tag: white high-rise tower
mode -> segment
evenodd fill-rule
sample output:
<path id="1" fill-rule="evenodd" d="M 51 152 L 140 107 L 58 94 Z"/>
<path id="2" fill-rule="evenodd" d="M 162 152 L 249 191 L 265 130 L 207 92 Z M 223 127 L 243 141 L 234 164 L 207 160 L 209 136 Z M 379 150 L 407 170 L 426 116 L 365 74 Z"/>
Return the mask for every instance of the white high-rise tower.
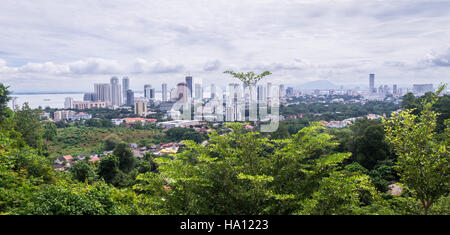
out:
<path id="1" fill-rule="evenodd" d="M 120 106 L 122 105 L 121 100 L 122 102 L 122 94 L 121 85 L 119 84 L 119 80 L 117 77 L 113 77 L 110 79 L 111 89 L 111 104 L 114 106 Z"/>

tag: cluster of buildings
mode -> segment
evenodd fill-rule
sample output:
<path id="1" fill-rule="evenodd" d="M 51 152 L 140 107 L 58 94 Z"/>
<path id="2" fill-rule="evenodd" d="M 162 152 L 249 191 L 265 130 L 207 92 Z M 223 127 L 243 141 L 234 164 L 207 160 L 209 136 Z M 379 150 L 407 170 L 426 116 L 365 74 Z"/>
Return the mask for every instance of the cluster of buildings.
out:
<path id="1" fill-rule="evenodd" d="M 284 98 L 298 97 L 303 95 L 324 96 L 339 95 L 343 95 L 355 97 L 360 96 L 364 97 L 367 100 L 383 100 L 387 97 L 391 97 L 396 98 L 400 97 L 410 92 L 417 96 L 420 96 L 426 93 L 434 90 L 433 84 L 413 84 L 412 87 L 407 88 L 403 87 L 399 87 L 398 84 L 387 85 L 385 84 L 380 85 L 377 87 L 375 83 L 375 74 L 369 74 L 369 86 L 368 90 L 360 89 L 357 87 L 354 89 L 344 89 L 342 85 L 340 89 L 312 89 L 296 90 L 292 87 L 288 87 L 283 93 L 281 87 L 285 87 L 282 85 L 280 85 L 280 97 L 283 101 Z"/>
<path id="2" fill-rule="evenodd" d="M 79 110 L 97 108 L 110 108 L 115 109 L 123 106 L 134 107 L 135 113 L 136 114 L 144 117 L 147 113 L 147 103 L 155 98 L 155 89 L 148 84 L 144 85 L 144 98 L 135 98 L 134 91 L 130 89 L 130 80 L 127 76 L 122 78 L 122 83 L 120 84 L 118 77 L 114 76 L 110 78 L 110 83 L 98 83 L 94 84 L 94 92 L 85 93 L 83 97 L 83 101 L 75 101 L 70 97 L 66 97 L 64 105 L 65 109 L 77 109 Z"/>
<path id="3" fill-rule="evenodd" d="M 53 121 L 57 121 L 70 120 L 70 121 L 81 120 L 91 119 L 92 117 L 92 115 L 84 112 L 77 112 L 70 110 L 58 110 L 60 111 L 55 111 L 53 115 Z M 48 116 L 47 116 L 48 118 L 50 117 Z"/>
<path id="4" fill-rule="evenodd" d="M 113 124 L 118 125 L 124 123 L 128 125 L 137 122 L 141 122 L 143 124 L 149 124 L 156 123 L 157 121 L 157 119 L 141 118 L 124 118 L 120 119 L 112 119 Z"/>
<path id="5" fill-rule="evenodd" d="M 358 119 L 364 118 L 364 117 L 368 119 L 378 119 L 382 117 L 382 116 L 374 114 L 368 114 L 368 115 L 361 117 L 356 117 L 345 119 L 341 121 L 332 121 L 328 122 L 323 120 L 319 121 L 319 122 L 323 123 L 326 127 L 331 128 L 342 128 L 352 124 Z"/>
<path id="6" fill-rule="evenodd" d="M 129 77 L 123 77 L 121 84 L 117 76 L 111 77 L 110 83 L 94 83 L 94 91 L 90 93 L 84 93 L 84 101 L 75 101 L 67 96 L 65 103 L 65 109 L 75 109 L 80 110 L 94 108 L 133 108 L 134 114 L 143 117 L 155 111 L 164 114 L 163 118 L 174 119 L 181 119 L 181 112 L 177 105 L 187 101 L 191 102 L 194 112 L 191 119 L 210 121 L 245 121 L 251 99 L 260 104 L 272 105 L 275 100 L 283 104 L 288 104 L 291 97 L 298 97 L 302 95 L 311 95 L 319 98 L 340 95 L 355 97 L 350 101 L 339 98 L 332 99 L 331 103 L 360 102 L 367 100 L 384 100 L 386 97 L 398 101 L 395 97 L 399 97 L 410 91 L 420 95 L 433 90 L 433 84 L 414 84 L 412 89 L 399 88 L 396 84 L 391 86 L 385 85 L 375 86 L 375 74 L 369 74 L 369 90 L 349 89 L 327 89 L 323 90 L 317 89 L 297 91 L 292 87 L 285 88 L 283 84 L 275 86 L 270 82 L 257 85 L 252 94 L 245 84 L 229 83 L 225 93 L 214 84 L 210 84 L 210 97 L 204 97 L 204 88 L 202 84 L 194 80 L 192 76 L 185 76 L 184 82 L 179 82 L 175 87 L 169 90 L 166 83 L 161 84 L 161 99 L 156 99 L 156 88 L 150 84 L 145 84 L 143 88 L 144 97 L 136 97 L 134 92 L 130 87 L 130 81 Z M 178 123 L 165 123 L 161 125 L 183 125 Z M 273 99 L 275 97 L 280 99 Z"/>
<path id="7" fill-rule="evenodd" d="M 100 161 L 100 157 L 97 154 L 91 153 L 92 154 L 78 155 L 74 157 L 71 155 L 65 155 L 61 156 L 54 160 L 53 168 L 56 170 L 65 172 L 74 164 L 78 161 L 89 159 L 88 161 L 91 162 L 95 162 Z"/>
<path id="8" fill-rule="evenodd" d="M 203 125 L 200 121 L 196 120 L 172 120 L 174 121 L 158 122 L 156 125 L 167 129 L 175 127 L 183 127 L 187 128 L 193 126 L 199 126 Z"/>
<path id="9" fill-rule="evenodd" d="M 180 146 L 185 145 L 182 143 L 173 142 L 169 143 L 163 143 L 155 145 L 148 147 L 143 146 L 139 146 L 135 143 L 130 144 L 129 146 L 134 157 L 139 158 L 143 158 L 146 153 L 151 153 L 156 156 L 169 155 L 177 153 Z M 113 153 L 113 151 L 105 151 L 99 155 L 94 153 L 78 155 L 76 156 L 69 155 L 65 155 L 61 156 L 54 160 L 53 169 L 56 170 L 66 172 L 78 161 L 86 160 L 86 159 L 90 162 L 94 163 L 99 161 L 105 157 Z"/>
<path id="10" fill-rule="evenodd" d="M 146 153 L 150 152 L 154 155 L 159 156 L 168 154 L 168 155 L 177 153 L 179 148 L 179 147 L 185 145 L 182 143 L 175 142 L 172 142 L 168 143 L 164 143 L 153 145 L 147 148 L 148 147 L 139 147 L 137 144 L 133 143 L 129 145 L 132 149 L 133 155 L 136 157 L 143 157 Z"/>
<path id="11" fill-rule="evenodd" d="M 176 118 L 180 113 L 171 109 L 178 102 L 193 101 L 193 105 L 204 104 L 212 100 L 216 100 L 223 104 L 224 108 L 211 110 L 211 112 L 221 113 L 225 116 L 233 116 L 233 119 L 240 120 L 242 119 L 240 110 L 248 107 L 249 94 L 240 94 L 246 90 L 246 85 L 231 83 L 227 86 L 229 94 L 222 94 L 221 90 L 216 88 L 216 84 L 211 84 L 210 89 L 210 98 L 203 97 L 204 91 L 202 84 L 194 81 L 192 76 L 186 76 L 185 81 L 179 83 L 169 91 L 166 83 L 161 84 L 161 99 L 156 100 L 156 89 L 150 84 L 145 84 L 143 88 L 144 97 L 136 97 L 134 91 L 130 89 L 130 80 L 127 76 L 122 78 L 122 83 L 119 82 L 119 78 L 115 76 L 111 78 L 109 83 L 98 83 L 94 84 L 94 91 L 84 94 L 83 101 L 77 101 L 70 97 L 66 97 L 64 105 L 65 109 L 75 109 L 79 110 L 95 108 L 109 108 L 114 109 L 122 107 L 133 107 L 135 115 L 146 116 L 149 112 L 149 108 L 155 108 L 164 113 L 170 118 Z M 256 90 L 255 97 L 258 102 L 270 102 L 270 98 L 275 95 L 293 94 L 293 88 L 284 89 L 284 85 L 279 86 L 279 89 L 274 91 L 274 86 L 270 82 L 265 85 L 257 85 Z M 245 104 L 239 102 L 240 99 L 245 99 Z M 214 116 L 206 118 L 216 119 Z"/>
<path id="12" fill-rule="evenodd" d="M 420 96 L 428 92 L 430 92 L 434 91 L 433 84 L 413 84 L 413 87 L 404 89 L 405 88 L 399 88 L 397 84 L 393 84 L 391 89 L 391 87 L 387 85 L 381 85 L 377 88 L 376 89 L 375 82 L 375 74 L 369 74 L 369 88 L 368 97 L 373 98 L 378 96 L 379 98 L 383 98 L 388 95 L 392 95 L 397 97 L 402 96 L 407 93 L 412 92 L 415 96 Z"/>

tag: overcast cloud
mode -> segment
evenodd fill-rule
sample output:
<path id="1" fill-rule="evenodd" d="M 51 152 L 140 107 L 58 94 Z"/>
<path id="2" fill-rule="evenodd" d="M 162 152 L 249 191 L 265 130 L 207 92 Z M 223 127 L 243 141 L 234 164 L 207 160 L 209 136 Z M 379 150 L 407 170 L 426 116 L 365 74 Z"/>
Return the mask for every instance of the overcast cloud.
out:
<path id="1" fill-rule="evenodd" d="M 118 0 L 29 0 L 2 0 L 0 11 L 0 81 L 8 85 L 15 91 L 92 91 L 94 82 L 108 82 L 111 76 L 130 76 L 132 89 L 141 90 L 143 84 L 150 83 L 159 88 L 162 82 L 169 82 L 169 87 L 182 80 L 186 74 L 203 79 L 203 84 L 217 83 L 226 84 L 229 80 L 223 71 L 229 69 L 241 71 L 259 71 L 270 70 L 273 74 L 270 78 L 273 83 L 283 83 L 287 85 L 299 85 L 309 81 L 326 79 L 338 85 L 367 85 L 369 73 L 376 73 L 376 85 L 385 84 L 439 83 L 450 82 L 450 1 L 416 0 L 379 1 L 375 0 L 297 0 L 229 0 L 225 1 L 197 0 L 154 0 L 150 1 Z"/>

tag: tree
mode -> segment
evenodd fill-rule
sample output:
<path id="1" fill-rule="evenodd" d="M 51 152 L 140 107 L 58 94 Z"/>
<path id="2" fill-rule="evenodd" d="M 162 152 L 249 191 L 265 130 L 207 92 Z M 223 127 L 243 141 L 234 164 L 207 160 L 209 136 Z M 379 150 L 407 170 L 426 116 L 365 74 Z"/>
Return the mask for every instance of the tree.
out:
<path id="1" fill-rule="evenodd" d="M 385 160 L 388 156 L 386 143 L 384 141 L 384 131 L 382 125 L 371 125 L 365 129 L 363 135 L 355 138 L 354 144 L 354 148 L 355 160 L 359 163 L 366 168 L 370 170 L 375 166 L 378 161 Z"/>
<path id="2" fill-rule="evenodd" d="M 232 75 L 233 77 L 238 79 L 244 84 L 249 87 L 255 86 L 260 80 L 266 76 L 271 75 L 271 73 L 270 71 L 266 71 L 260 74 L 255 74 L 254 72 L 250 72 L 244 73 L 243 72 L 239 73 L 228 70 L 229 71 L 225 71 L 224 73 Z"/>
<path id="3" fill-rule="evenodd" d="M 142 159 L 139 159 L 136 167 L 139 173 L 152 172 L 156 172 L 158 167 L 156 163 L 154 161 L 153 154 L 147 152 Z"/>
<path id="4" fill-rule="evenodd" d="M 274 132 L 270 134 L 270 138 L 273 139 L 285 139 L 290 137 L 290 134 L 287 125 L 284 123 L 280 123 L 278 129 Z"/>
<path id="5" fill-rule="evenodd" d="M 448 195 L 449 191 L 449 160 L 450 156 L 448 146 L 450 129 L 448 121 L 444 138 L 440 138 L 436 131 L 436 124 L 437 114 L 431 110 L 432 106 L 436 101 L 437 97 L 444 88 L 443 85 L 434 96 L 420 104 L 422 109 L 419 115 L 412 114 L 413 110 L 409 109 L 393 115 L 392 119 L 384 120 L 387 141 L 390 143 L 398 156 L 396 168 L 400 176 L 400 180 L 405 183 L 408 188 L 410 188 L 415 198 L 419 200 L 423 208 L 424 214 L 427 214 L 432 204 L 442 196 Z"/>
<path id="6" fill-rule="evenodd" d="M 318 123 L 314 123 L 309 127 L 303 129 L 290 139 L 276 140 L 271 140 L 264 138 L 256 131 L 248 132 L 242 127 L 246 124 L 230 123 L 226 127 L 231 128 L 231 132 L 221 135 L 215 131 L 211 133 L 207 145 L 196 144 L 192 141 L 184 141 L 186 148 L 173 159 L 161 158 L 154 158 L 158 165 L 158 173 L 148 172 L 137 176 L 138 183 L 133 187 L 136 191 L 145 195 L 152 195 L 156 201 L 165 201 L 160 205 L 160 210 L 170 214 L 268 214 L 292 214 L 299 210 L 299 202 L 308 198 L 317 190 L 323 177 L 327 177 L 340 166 L 343 160 L 349 157 L 350 153 L 332 153 L 332 149 L 337 145 L 328 134 L 322 133 L 325 128 Z"/>
<path id="7" fill-rule="evenodd" d="M 194 140 L 196 143 L 200 143 L 206 139 L 204 135 L 198 132 L 193 129 L 180 127 L 174 127 L 166 131 L 166 135 L 169 141 Z"/>
<path id="8" fill-rule="evenodd" d="M 445 95 L 439 97 L 435 104 L 433 106 L 433 110 L 437 112 L 439 114 L 437 118 L 437 131 L 442 133 L 445 129 L 445 120 L 450 119 L 450 95 L 445 94 Z"/>
<path id="9" fill-rule="evenodd" d="M 14 129 L 18 131 L 21 135 L 22 139 L 30 146 L 39 150 L 41 150 L 43 140 L 42 135 L 42 124 L 40 120 L 39 121 L 40 111 L 38 110 L 34 110 L 29 107 L 28 103 L 24 103 L 21 109 L 16 111 L 14 115 Z"/>
<path id="10" fill-rule="evenodd" d="M 87 182 L 91 183 L 95 180 L 96 176 L 96 173 L 91 163 L 86 160 L 82 160 L 77 162 L 70 167 L 70 171 L 74 179 L 75 179 L 81 182 Z"/>
<path id="11" fill-rule="evenodd" d="M 10 94 L 10 90 L 9 92 L 8 87 L 5 87 L 1 82 L 0 85 L 0 123 L 1 125 L 2 121 L 10 116 L 10 114 L 8 106 L 7 106 L 10 99 L 11 99 L 9 95 Z"/>
<path id="12" fill-rule="evenodd" d="M 243 84 L 249 88 L 250 96 L 249 103 L 250 107 L 253 107 L 253 87 L 263 78 L 267 76 L 273 74 L 269 71 L 264 71 L 264 72 L 260 74 L 256 74 L 253 72 L 249 72 L 245 73 L 241 72 L 236 72 L 229 70 L 223 72 L 226 74 L 230 74 L 234 78 L 236 78 L 240 80 Z M 254 117 L 255 119 L 256 117 L 256 109 L 250 108 L 250 118 Z"/>
<path id="13" fill-rule="evenodd" d="M 114 155 L 108 155 L 100 161 L 100 163 L 98 171 L 98 175 L 104 179 L 107 183 L 112 183 L 114 179 L 119 172 L 119 158 Z"/>
<path id="14" fill-rule="evenodd" d="M 98 183 L 94 185 L 88 185 L 81 183 L 72 184 L 62 180 L 54 184 L 45 186 L 35 193 L 30 202 L 21 212 L 21 214 L 54 215 L 104 215 L 119 214 L 120 211 L 116 202 L 112 198 L 114 189 L 104 183 Z"/>
<path id="15" fill-rule="evenodd" d="M 119 143 L 115 148 L 112 154 L 119 158 L 119 166 L 118 164 L 119 169 L 125 173 L 129 173 L 134 168 L 136 161 L 130 149 L 126 143 Z"/>
<path id="16" fill-rule="evenodd" d="M 402 102 L 401 107 L 404 109 L 416 109 L 417 107 L 417 98 L 415 97 L 413 93 L 410 92 L 408 93 L 402 97 Z"/>
<path id="17" fill-rule="evenodd" d="M 118 136 L 114 134 L 109 134 L 105 139 L 104 145 L 104 149 L 107 151 L 113 150 L 116 146 L 121 140 Z"/>
<path id="18" fill-rule="evenodd" d="M 328 177 L 323 178 L 320 183 L 319 189 L 312 194 L 312 197 L 301 202 L 302 208 L 298 213 L 300 214 L 315 215 L 351 215 L 374 214 L 393 214 L 393 211 L 389 209 L 387 205 L 378 194 L 376 190 L 370 181 L 368 176 L 358 173 L 351 173 L 344 171 L 338 171 L 333 173 Z"/>
<path id="19" fill-rule="evenodd" d="M 44 131 L 43 136 L 44 139 L 48 141 L 52 141 L 57 135 L 57 129 L 56 125 L 52 122 L 46 122 L 43 126 Z"/>

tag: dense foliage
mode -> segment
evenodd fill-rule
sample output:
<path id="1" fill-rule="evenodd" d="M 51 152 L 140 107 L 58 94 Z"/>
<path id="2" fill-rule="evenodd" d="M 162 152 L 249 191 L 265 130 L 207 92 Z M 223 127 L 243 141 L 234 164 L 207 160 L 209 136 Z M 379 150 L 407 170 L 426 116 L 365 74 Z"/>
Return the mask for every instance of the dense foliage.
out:
<path id="1" fill-rule="evenodd" d="M 188 128 L 173 128 L 168 131 L 153 127 L 90 126 L 69 124 L 60 126 L 39 119 L 38 111 L 30 109 L 26 104 L 13 113 L 6 105 L 9 91 L 0 83 L 0 214 L 33 214 L 54 215 L 81 214 L 85 215 L 104 214 L 316 214 L 450 214 L 449 177 L 449 162 L 450 120 L 443 120 L 443 130 L 439 125 L 440 117 L 448 114 L 448 109 L 442 106 L 447 97 L 429 93 L 414 107 L 418 110 L 405 110 L 381 121 L 361 119 L 348 128 L 328 129 L 318 122 L 308 122 L 292 134 L 288 124 L 282 124 L 277 132 L 268 135 L 244 129 L 245 124 L 231 123 L 218 131 L 205 135 Z M 142 158 L 134 157 L 129 144 L 135 142 L 146 145 L 181 140 L 186 144 L 177 154 L 157 156 L 147 152 Z M 53 171 L 52 165 L 54 158 L 60 154 L 79 154 L 112 149 L 112 153 L 95 162 L 89 161 L 89 157 L 73 164 L 68 172 Z M 404 190 L 399 193 L 387 193 L 392 185 Z"/>

